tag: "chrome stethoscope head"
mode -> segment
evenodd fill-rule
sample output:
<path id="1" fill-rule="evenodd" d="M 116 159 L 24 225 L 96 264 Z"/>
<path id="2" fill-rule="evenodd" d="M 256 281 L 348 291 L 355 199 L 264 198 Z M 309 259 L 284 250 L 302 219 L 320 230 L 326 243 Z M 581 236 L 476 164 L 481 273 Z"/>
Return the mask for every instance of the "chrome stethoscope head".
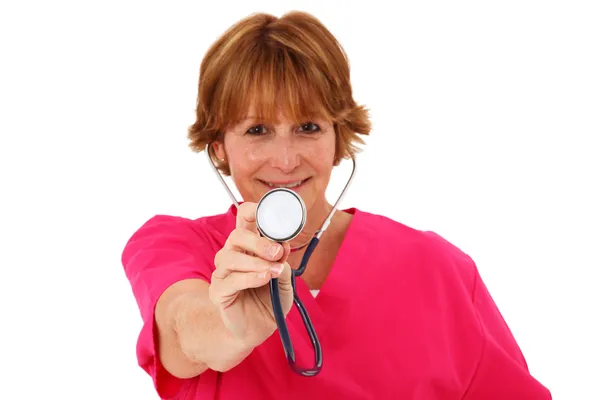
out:
<path id="1" fill-rule="evenodd" d="M 266 193 L 257 204 L 256 219 L 257 228 L 262 235 L 275 242 L 287 242 L 292 240 L 298 236 L 302 231 L 306 223 L 306 207 L 304 202 L 301 197 L 295 192 L 289 189 L 283 188 L 275 188 Z"/>

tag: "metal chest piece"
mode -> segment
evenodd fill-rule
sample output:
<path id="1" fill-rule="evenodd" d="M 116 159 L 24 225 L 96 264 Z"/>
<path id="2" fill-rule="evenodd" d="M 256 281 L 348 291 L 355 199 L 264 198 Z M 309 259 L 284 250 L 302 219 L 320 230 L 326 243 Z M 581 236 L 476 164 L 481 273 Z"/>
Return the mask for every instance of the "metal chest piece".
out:
<path id="1" fill-rule="evenodd" d="M 257 228 L 262 235 L 275 242 L 286 242 L 295 238 L 304 228 L 306 221 L 306 207 L 301 197 L 294 191 L 284 188 L 276 188 L 268 192 L 262 197 L 257 206 L 256 217 Z"/>

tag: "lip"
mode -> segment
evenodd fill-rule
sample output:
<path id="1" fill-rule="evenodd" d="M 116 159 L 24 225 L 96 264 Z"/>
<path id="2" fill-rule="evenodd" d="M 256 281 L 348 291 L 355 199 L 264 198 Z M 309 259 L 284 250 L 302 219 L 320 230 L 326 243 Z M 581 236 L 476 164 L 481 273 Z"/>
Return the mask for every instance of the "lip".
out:
<path id="1" fill-rule="evenodd" d="M 308 178 L 304 179 L 300 185 L 293 187 L 287 188 L 285 188 L 293 191 L 297 191 L 305 186 L 308 181 L 313 178 Z M 270 182 L 274 185 L 285 185 L 293 183 L 298 182 L 298 180 L 290 180 L 286 181 L 282 181 Z M 274 189 L 277 187 L 273 187 L 266 183 L 268 182 L 260 179 L 257 180 L 270 190 Z"/>

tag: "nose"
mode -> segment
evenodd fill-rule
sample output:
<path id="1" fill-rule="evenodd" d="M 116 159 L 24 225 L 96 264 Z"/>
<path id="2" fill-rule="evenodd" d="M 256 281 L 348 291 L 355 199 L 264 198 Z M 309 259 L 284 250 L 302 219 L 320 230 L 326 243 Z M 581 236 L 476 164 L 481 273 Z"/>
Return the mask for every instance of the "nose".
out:
<path id="1" fill-rule="evenodd" d="M 272 144 L 270 151 L 270 161 L 271 167 L 276 168 L 287 174 L 292 172 L 301 164 L 301 157 L 300 150 L 296 144 L 295 146 L 294 140 L 288 136 L 278 136 Z"/>

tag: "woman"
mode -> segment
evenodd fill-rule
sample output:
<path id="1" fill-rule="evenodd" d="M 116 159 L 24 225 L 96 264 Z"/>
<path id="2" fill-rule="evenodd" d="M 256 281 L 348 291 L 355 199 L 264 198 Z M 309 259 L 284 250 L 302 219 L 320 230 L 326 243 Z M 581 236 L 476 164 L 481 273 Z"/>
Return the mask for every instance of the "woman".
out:
<path id="1" fill-rule="evenodd" d="M 527 365 L 518 346 L 469 257 L 436 234 L 413 229 L 385 217 L 352 208 L 336 212 L 296 287 L 312 320 L 323 348 L 323 368 L 316 377 L 302 377 L 289 369 L 274 320 L 268 282 L 276 277 L 299 365 L 312 366 L 314 352 L 296 307 L 292 307 L 291 269 L 297 269 L 304 251 L 289 252 L 312 237 L 332 208 L 324 196 L 332 170 L 343 158 L 353 157 L 371 125 L 366 110 L 353 101 L 347 58 L 331 33 L 313 16 L 295 11 L 279 19 L 265 14 L 252 15 L 234 25 L 210 48 L 202 62 L 198 90 L 197 119 L 188 132 L 193 150 L 202 151 L 208 143 L 212 158 L 222 173 L 231 176 L 244 200 L 239 209 L 232 206 L 225 213 L 193 220 L 172 216 L 155 216 L 142 226 L 126 244 L 122 260 L 144 320 L 137 347 L 139 364 L 153 379 L 158 394 L 165 399 L 447 399 L 549 399 L 551 394 L 528 373 Z M 305 201 L 308 215 L 305 231 L 289 243 L 278 245 L 258 235 L 255 220 L 256 203 L 268 190 L 278 186 L 291 187 Z"/>

